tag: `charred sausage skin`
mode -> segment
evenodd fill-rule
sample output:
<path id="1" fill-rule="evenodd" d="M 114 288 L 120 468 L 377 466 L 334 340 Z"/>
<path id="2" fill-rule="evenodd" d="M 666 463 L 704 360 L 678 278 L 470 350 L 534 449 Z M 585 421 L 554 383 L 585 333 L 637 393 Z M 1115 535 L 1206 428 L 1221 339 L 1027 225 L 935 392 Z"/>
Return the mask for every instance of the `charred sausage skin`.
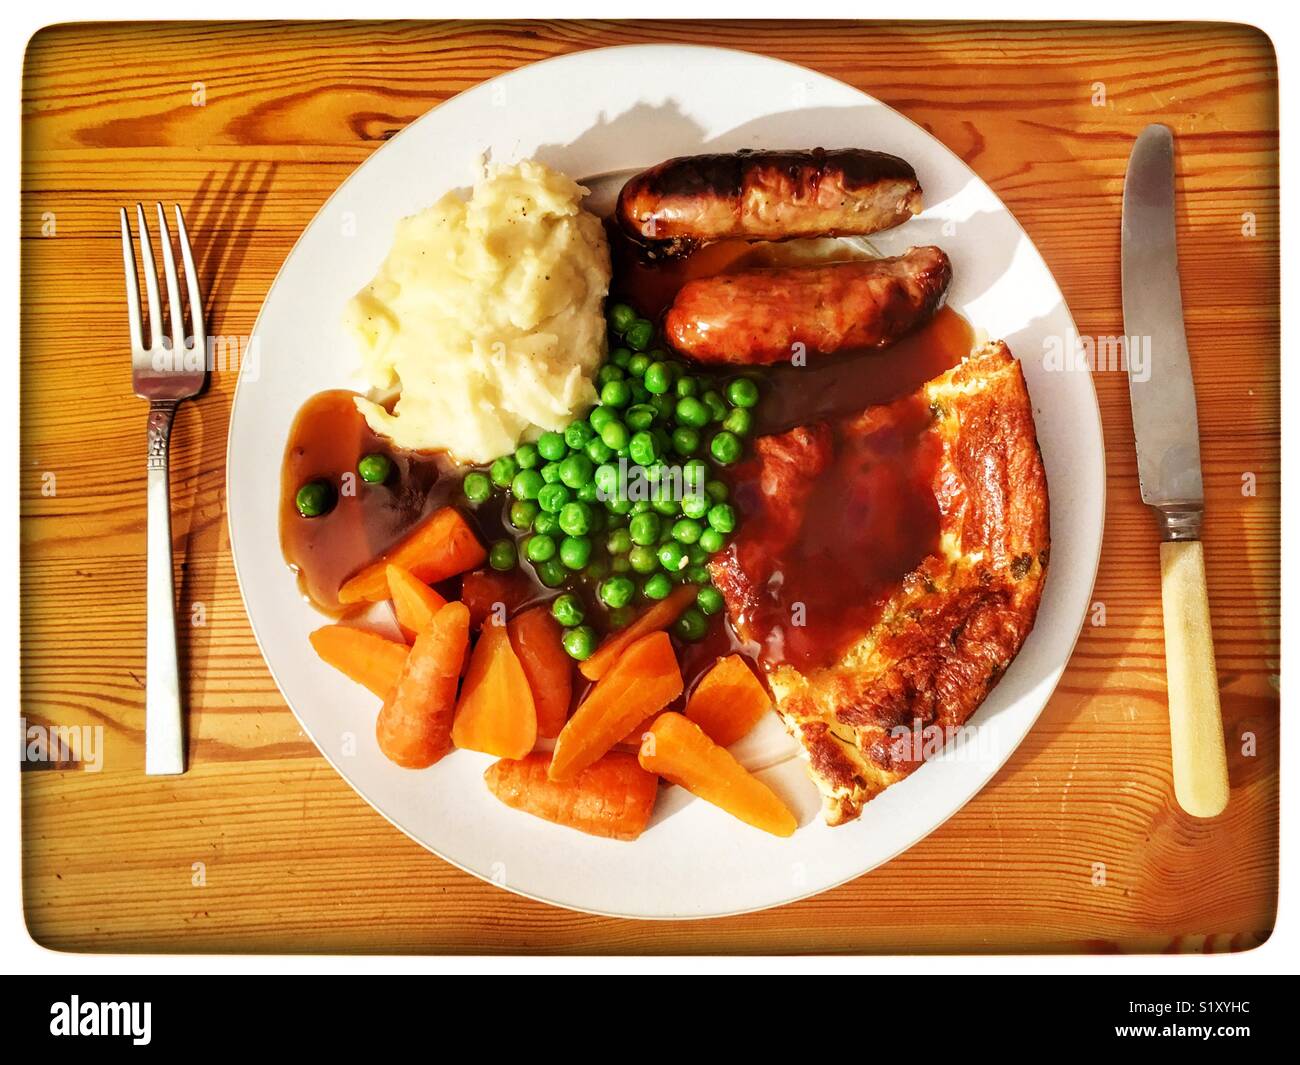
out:
<path id="1" fill-rule="evenodd" d="M 846 349 L 877 349 L 886 347 L 926 321 L 942 306 L 951 277 L 951 265 L 945 253 L 936 246 L 922 246 L 894 258 L 841 262 L 822 265 L 742 271 L 698 279 L 681 287 L 665 318 L 665 332 L 670 344 L 679 352 L 701 362 L 764 365 L 789 359 L 800 349 L 827 354 Z"/>
<path id="2" fill-rule="evenodd" d="M 921 210 L 922 191 L 912 166 L 896 156 L 862 149 L 818 149 L 793 151 L 744 150 L 732 153 L 672 158 L 631 178 L 621 191 L 616 211 L 619 226 L 634 240 L 669 254 L 687 251 L 699 243 L 728 238 L 775 241 L 802 237 L 864 235 L 899 225 Z"/>

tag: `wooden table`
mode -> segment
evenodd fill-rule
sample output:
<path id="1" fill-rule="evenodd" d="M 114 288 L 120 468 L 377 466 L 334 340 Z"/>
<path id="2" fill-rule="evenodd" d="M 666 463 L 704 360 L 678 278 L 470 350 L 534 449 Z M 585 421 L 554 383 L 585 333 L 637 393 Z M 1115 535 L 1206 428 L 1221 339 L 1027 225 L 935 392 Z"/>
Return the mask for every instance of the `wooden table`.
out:
<path id="1" fill-rule="evenodd" d="M 1213 951 L 1251 948 L 1271 932 L 1277 895 L 1280 421 L 1277 77 L 1273 49 L 1265 36 L 1239 25 L 545 23 L 68 25 L 41 31 L 29 49 L 23 90 L 21 535 L 22 707 L 29 724 L 103 725 L 102 771 L 23 764 L 24 881 L 27 921 L 39 943 L 75 950 L 493 952 Z M 212 333 L 248 334 L 271 279 L 303 227 L 347 174 L 404 124 L 479 81 L 539 59 L 598 46 L 655 41 L 709 43 L 756 51 L 805 65 L 866 90 L 914 119 L 959 153 L 1000 195 L 1044 253 L 1085 336 L 1122 334 L 1118 261 L 1122 177 L 1133 138 L 1147 122 L 1167 122 L 1178 134 L 1182 279 L 1199 400 L 1208 510 L 1205 539 L 1232 783 L 1228 812 L 1205 824 L 1186 817 L 1172 801 L 1155 526 L 1139 500 L 1125 376 L 1096 373 L 1107 444 L 1108 514 L 1094 609 L 1061 685 L 1026 741 L 983 793 L 926 840 L 879 870 L 814 899 L 748 917 L 652 925 L 584 916 L 518 898 L 448 866 L 393 829 L 339 778 L 307 740 L 271 682 L 245 618 L 229 554 L 223 461 L 234 374 L 216 372 L 209 392 L 179 415 L 172 459 L 182 670 L 189 677 L 190 771 L 181 778 L 144 778 L 144 407 L 130 392 L 116 207 L 142 199 L 181 202 L 199 241 Z"/>

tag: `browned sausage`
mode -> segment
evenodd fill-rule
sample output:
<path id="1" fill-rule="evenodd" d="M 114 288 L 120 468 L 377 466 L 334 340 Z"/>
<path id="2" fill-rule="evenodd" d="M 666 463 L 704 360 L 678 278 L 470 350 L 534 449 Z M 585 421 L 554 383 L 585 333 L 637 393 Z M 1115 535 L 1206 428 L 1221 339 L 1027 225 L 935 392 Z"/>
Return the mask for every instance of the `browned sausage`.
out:
<path id="1" fill-rule="evenodd" d="M 642 243 L 656 245 L 668 252 L 687 250 L 698 243 L 726 238 L 775 241 L 800 237 L 868 234 L 899 225 L 921 210 L 921 189 L 912 166 L 896 156 L 860 149 L 825 150 L 820 148 L 800 151 L 744 151 L 672 158 L 631 178 L 622 189 L 615 214 L 625 233 Z"/>
<path id="2" fill-rule="evenodd" d="M 665 331 L 670 344 L 680 352 L 699 361 L 744 364 L 770 364 L 791 358 L 800 348 L 824 354 L 849 349 L 884 348 L 929 319 L 942 304 L 951 278 L 951 264 L 940 248 L 925 245 L 894 258 L 736 272 L 695 280 L 681 287 L 665 318 Z"/>

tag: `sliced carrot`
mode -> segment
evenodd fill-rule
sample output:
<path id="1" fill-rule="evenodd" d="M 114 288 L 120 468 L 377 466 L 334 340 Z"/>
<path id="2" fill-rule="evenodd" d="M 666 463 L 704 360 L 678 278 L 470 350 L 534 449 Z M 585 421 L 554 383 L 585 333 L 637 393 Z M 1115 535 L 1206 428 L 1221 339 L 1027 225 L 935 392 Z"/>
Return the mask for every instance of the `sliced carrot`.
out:
<path id="1" fill-rule="evenodd" d="M 635 725 L 620 742 L 623 745 L 639 747 L 645 734 L 662 711 L 658 711 Z"/>
<path id="2" fill-rule="evenodd" d="M 527 577 L 518 569 L 502 572 L 481 568 L 465 574 L 462 582 L 461 599 L 470 610 L 471 626 L 474 630 L 481 628 L 489 616 L 496 615 L 501 621 L 511 615 L 534 595 L 536 590 Z"/>
<path id="3" fill-rule="evenodd" d="M 566 724 L 557 739 L 549 772 L 552 780 L 563 782 L 572 780 L 627 735 L 634 726 L 665 706 L 680 694 L 683 686 L 680 670 L 668 634 L 654 631 L 628 647 L 615 666 L 604 675 Z"/>
<path id="4" fill-rule="evenodd" d="M 386 568 L 386 578 L 398 624 L 408 642 L 412 642 L 447 601 L 428 585 L 418 579 L 406 568 L 390 563 Z"/>
<path id="5" fill-rule="evenodd" d="M 533 697 L 524 671 L 513 649 L 505 626 L 490 622 L 485 624 L 474 649 L 456 710 L 452 739 L 456 746 L 513 759 L 521 758 L 532 750 L 537 738 L 537 720 Z"/>
<path id="6" fill-rule="evenodd" d="M 594 835 L 621 840 L 634 840 L 643 832 L 650 819 L 658 792 L 658 781 L 655 775 L 641 768 L 635 755 L 611 752 L 591 764 L 568 783 L 556 783 L 547 777 L 551 754 L 544 752 L 533 752 L 521 760 L 502 760 L 487 768 L 485 779 L 491 792 L 506 805 L 544 819 Z"/>
<path id="7" fill-rule="evenodd" d="M 310 634 L 309 640 L 320 658 L 381 698 L 386 698 L 395 687 L 408 654 L 406 645 L 371 632 L 348 626 L 333 624 L 322 627 Z"/>
<path id="8" fill-rule="evenodd" d="M 638 758 L 643 768 L 681 786 L 750 825 L 778 836 L 788 837 L 796 830 L 797 823 L 793 813 L 767 785 L 751 774 L 723 747 L 716 744 L 692 721 L 678 713 L 668 712 L 658 717 L 641 746 Z"/>
<path id="9" fill-rule="evenodd" d="M 619 659 L 629 646 L 650 633 L 665 630 L 694 602 L 698 589 L 692 583 L 677 586 L 665 599 L 657 601 L 625 628 L 607 639 L 593 654 L 580 664 L 579 668 L 583 675 L 591 680 L 599 680 Z"/>
<path id="10" fill-rule="evenodd" d="M 423 768 L 435 763 L 452 748 L 451 733 L 460 668 L 469 638 L 468 612 L 462 604 L 453 602 L 442 607 L 416 639 L 394 690 L 381 709 L 376 726 L 376 733 L 380 749 L 393 762 L 406 768 Z"/>
<path id="11" fill-rule="evenodd" d="M 736 742 L 750 731 L 772 708 L 772 701 L 760 681 L 742 658 L 734 654 L 718 661 L 701 680 L 689 697 L 684 715 L 694 722 L 718 745 L 726 747 Z"/>
<path id="12" fill-rule="evenodd" d="M 486 551 L 464 517 L 455 508 L 445 507 L 438 510 L 404 537 L 400 542 L 346 581 L 337 594 L 341 604 L 380 601 L 389 597 L 386 567 L 391 563 L 406 568 L 420 581 L 431 584 L 480 565 L 486 559 Z"/>
<path id="13" fill-rule="evenodd" d="M 537 720 L 537 735 L 543 738 L 555 738 L 567 720 L 572 693 L 572 660 L 563 648 L 561 627 L 546 606 L 526 610 L 508 623 L 508 632 L 511 643 L 527 678 L 533 696 Z"/>

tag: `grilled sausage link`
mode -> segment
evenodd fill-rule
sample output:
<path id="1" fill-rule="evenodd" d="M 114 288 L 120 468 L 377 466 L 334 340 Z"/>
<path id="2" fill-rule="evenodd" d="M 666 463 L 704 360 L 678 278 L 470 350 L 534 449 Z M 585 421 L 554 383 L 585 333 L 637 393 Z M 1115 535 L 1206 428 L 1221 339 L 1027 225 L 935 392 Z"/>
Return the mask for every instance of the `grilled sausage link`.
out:
<path id="1" fill-rule="evenodd" d="M 898 225 L 920 211 L 922 191 L 912 166 L 893 155 L 859 149 L 817 149 L 794 151 L 743 151 L 672 158 L 631 178 L 621 190 L 616 211 L 617 222 L 630 237 L 668 253 L 686 251 L 698 243 L 727 238 L 775 241 L 801 237 L 869 234 Z"/>
<path id="2" fill-rule="evenodd" d="M 765 365 L 791 358 L 798 344 L 811 351 L 827 354 L 846 349 L 883 349 L 929 319 L 942 304 L 951 278 L 951 264 L 940 248 L 924 245 L 894 258 L 833 263 L 823 265 L 743 271 L 694 280 L 681 288 L 667 314 L 664 329 L 670 344 L 681 353 L 702 362 Z"/>

